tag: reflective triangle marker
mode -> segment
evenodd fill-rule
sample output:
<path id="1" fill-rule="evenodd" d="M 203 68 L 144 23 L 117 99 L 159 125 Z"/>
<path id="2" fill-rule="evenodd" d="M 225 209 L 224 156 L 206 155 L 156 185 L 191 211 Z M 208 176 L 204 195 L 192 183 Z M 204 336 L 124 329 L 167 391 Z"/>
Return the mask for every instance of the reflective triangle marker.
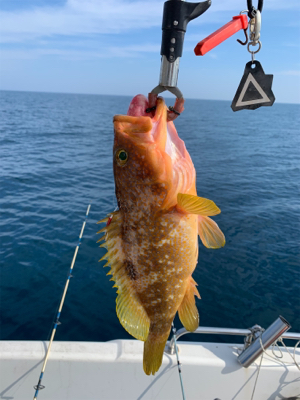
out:
<path id="1" fill-rule="evenodd" d="M 250 62 L 246 64 L 245 71 L 232 103 L 231 107 L 233 111 L 238 111 L 244 109 L 249 109 L 253 110 L 258 108 L 262 106 L 272 106 L 275 100 L 275 97 L 271 89 L 273 79 L 273 75 L 265 75 L 261 65 L 258 61 L 253 61 L 253 64 L 250 60 Z"/>

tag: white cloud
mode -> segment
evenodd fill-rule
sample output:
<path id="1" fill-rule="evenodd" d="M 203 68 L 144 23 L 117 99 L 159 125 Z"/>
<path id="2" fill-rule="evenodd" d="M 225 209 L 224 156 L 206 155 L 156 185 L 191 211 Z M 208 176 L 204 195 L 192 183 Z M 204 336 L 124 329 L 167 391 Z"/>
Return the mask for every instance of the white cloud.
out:
<path id="1" fill-rule="evenodd" d="M 213 0 L 211 10 L 218 11 L 241 11 L 247 8 L 246 5 L 246 1 L 242 2 L 241 0 Z M 264 2 L 263 11 L 268 10 L 297 9 L 299 10 L 299 0 L 291 0 L 287 1 L 281 0 L 269 0 Z M 254 7 L 256 7 L 258 3 L 258 0 L 253 0 L 252 2 Z"/>
<path id="2" fill-rule="evenodd" d="M 300 76 L 300 70 L 284 70 L 286 71 L 281 71 L 276 74 L 280 75 L 293 76 Z"/>
<path id="3" fill-rule="evenodd" d="M 163 6 L 163 0 L 140 0 L 136 1 L 120 0 L 67 0 L 63 6 L 41 6 L 28 9 L 22 9 L 14 11 L 0 11 L 0 42 L 25 42 L 32 39 L 62 35 L 68 36 L 102 34 L 113 34 L 140 29 L 161 26 Z M 234 15 L 241 10 L 241 0 L 214 0 L 209 12 L 205 13 L 205 23 L 220 20 L 220 15 L 224 16 L 224 11 Z M 265 3 L 265 10 L 292 9 L 299 9 L 299 0 L 270 0 Z M 200 19 L 193 22 L 200 23 Z"/>
<path id="4" fill-rule="evenodd" d="M 298 48 L 300 47 L 300 43 L 294 43 L 288 42 L 290 43 L 285 42 L 284 44 L 283 42 L 283 46 L 288 47 L 294 47 Z"/>
<path id="5" fill-rule="evenodd" d="M 151 0 L 151 12 L 149 12 L 149 1 L 143 0 L 135 2 L 128 2 L 124 0 L 90 0 L 86 1 L 78 0 L 68 0 L 63 7 L 38 7 L 29 10 L 11 11 L 0 11 L 0 37 L 2 42 L 21 42 L 40 37 L 48 37 L 52 35 L 73 35 L 108 33 L 117 33 L 140 28 L 156 26 L 161 24 L 162 4 L 160 0 Z"/>
<path id="6" fill-rule="evenodd" d="M 64 49 L 54 48 L 36 48 L 24 50 L 20 49 L 5 49 L 0 50 L 0 56 L 2 60 L 17 60 L 36 59 L 45 56 L 56 56 L 62 59 L 71 60 L 87 60 L 105 58 L 120 58 L 118 57 L 129 58 L 141 57 L 141 54 L 146 53 L 153 53 L 158 54 L 160 49 L 160 45 L 147 44 L 146 42 L 144 45 L 120 46 L 107 46 L 97 50 Z"/>

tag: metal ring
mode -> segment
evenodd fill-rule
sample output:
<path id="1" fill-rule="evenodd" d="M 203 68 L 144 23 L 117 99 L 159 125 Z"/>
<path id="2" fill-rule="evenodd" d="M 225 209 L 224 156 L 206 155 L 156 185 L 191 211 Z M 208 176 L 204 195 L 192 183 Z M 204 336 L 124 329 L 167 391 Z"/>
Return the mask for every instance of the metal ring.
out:
<path id="1" fill-rule="evenodd" d="M 153 105 L 153 106 L 146 109 L 146 112 L 149 113 L 155 110 L 156 108 L 157 95 L 165 91 L 169 91 L 171 93 L 176 96 L 174 107 L 169 107 L 169 108 L 167 112 L 168 118 L 167 116 L 167 121 L 172 121 L 177 118 L 184 109 L 183 104 L 184 104 L 184 100 L 183 95 L 177 86 L 175 87 L 158 85 L 149 93 L 148 97 L 149 101 L 149 105 Z"/>
<path id="2" fill-rule="evenodd" d="M 249 42 L 247 46 L 248 52 L 253 53 L 251 54 L 255 54 L 259 52 L 261 48 L 261 43 L 260 41 L 256 42 L 257 43 L 250 41 L 252 42 Z M 252 46 L 256 46 L 257 44 L 259 45 L 258 49 L 255 51 L 251 51 L 249 46 L 252 45 Z"/>
<path id="3" fill-rule="evenodd" d="M 158 85 L 150 92 L 157 95 L 165 91 L 168 91 L 176 96 L 176 98 L 180 99 L 183 98 L 183 94 L 181 92 L 178 87 L 174 87 Z"/>

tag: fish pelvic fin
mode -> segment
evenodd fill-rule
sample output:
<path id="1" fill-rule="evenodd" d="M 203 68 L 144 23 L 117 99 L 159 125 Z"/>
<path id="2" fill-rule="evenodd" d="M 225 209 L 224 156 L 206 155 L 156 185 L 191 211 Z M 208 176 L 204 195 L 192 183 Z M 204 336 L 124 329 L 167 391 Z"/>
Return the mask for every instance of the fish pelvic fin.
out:
<path id="1" fill-rule="evenodd" d="M 154 375 L 159 369 L 162 363 L 164 350 L 165 350 L 165 346 L 169 335 L 169 330 L 166 335 L 162 336 L 158 336 L 151 333 L 151 330 L 147 339 L 144 344 L 143 363 L 143 367 L 145 374 L 150 375 Z"/>
<path id="2" fill-rule="evenodd" d="M 221 211 L 216 205 L 213 201 L 193 195 L 188 194 L 178 193 L 177 198 L 177 203 L 180 208 L 189 214 L 195 214 L 203 216 L 213 216 L 219 214 Z"/>
<path id="3" fill-rule="evenodd" d="M 217 223 L 210 218 L 206 216 L 200 216 L 199 214 L 198 219 L 198 233 L 202 242 L 205 247 L 214 249 L 223 247 L 225 244 L 225 237 L 224 235 L 218 226 Z"/>
<path id="4" fill-rule="evenodd" d="M 199 315 L 198 310 L 195 303 L 195 295 L 200 299 L 200 295 L 196 287 L 196 283 L 192 277 L 190 277 L 190 281 L 188 284 L 185 295 L 180 306 L 178 310 L 179 317 L 181 322 L 185 328 L 189 331 L 193 332 L 198 328 L 199 324 Z"/>

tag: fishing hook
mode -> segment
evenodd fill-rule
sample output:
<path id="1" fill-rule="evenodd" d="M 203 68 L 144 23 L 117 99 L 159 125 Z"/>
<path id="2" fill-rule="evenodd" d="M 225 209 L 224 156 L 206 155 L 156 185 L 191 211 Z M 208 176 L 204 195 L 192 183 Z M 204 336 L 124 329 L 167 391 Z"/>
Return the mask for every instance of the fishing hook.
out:
<path id="1" fill-rule="evenodd" d="M 248 36 L 247 29 L 244 29 L 244 33 L 246 38 L 245 42 L 243 42 L 239 39 L 236 40 L 242 45 L 246 45 L 248 42 Z"/>

